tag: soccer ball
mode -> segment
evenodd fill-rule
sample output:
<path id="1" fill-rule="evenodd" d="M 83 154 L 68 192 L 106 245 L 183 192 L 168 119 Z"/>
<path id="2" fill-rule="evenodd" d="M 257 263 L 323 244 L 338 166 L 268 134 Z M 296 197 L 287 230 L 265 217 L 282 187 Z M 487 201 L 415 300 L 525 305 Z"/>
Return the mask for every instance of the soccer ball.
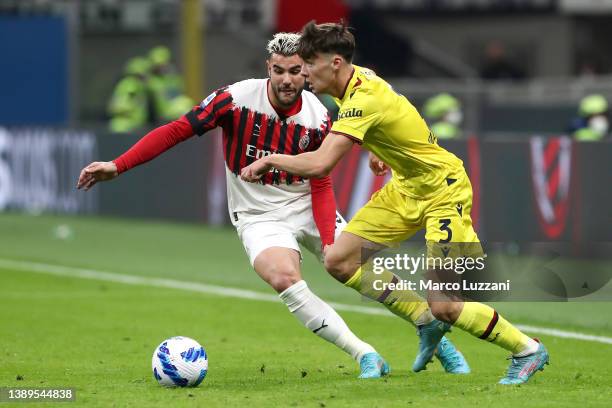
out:
<path id="1" fill-rule="evenodd" d="M 203 381 L 207 374 L 208 364 L 207 355 L 203 347 L 196 341 L 187 337 L 176 336 L 168 339 L 162 342 L 155 350 L 152 357 L 152 365 L 153 375 L 160 385 L 167 387 L 194 387 L 199 385 Z"/>

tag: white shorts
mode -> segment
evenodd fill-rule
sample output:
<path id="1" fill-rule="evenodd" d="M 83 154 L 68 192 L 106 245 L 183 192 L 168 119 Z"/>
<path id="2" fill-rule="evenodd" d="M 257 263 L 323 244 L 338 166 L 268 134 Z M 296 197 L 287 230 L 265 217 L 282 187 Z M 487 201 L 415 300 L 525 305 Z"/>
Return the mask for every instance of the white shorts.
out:
<path id="1" fill-rule="evenodd" d="M 322 261 L 323 259 L 320 234 L 313 218 L 311 196 L 307 195 L 282 208 L 260 214 L 236 213 L 238 220 L 232 219 L 234 225 L 242 242 L 250 262 L 252 266 L 256 258 L 261 252 L 270 247 L 280 247 L 293 249 L 299 252 L 301 257 L 300 244 Z M 346 221 L 336 212 L 336 228 L 335 233 L 336 239 L 346 225 Z"/>

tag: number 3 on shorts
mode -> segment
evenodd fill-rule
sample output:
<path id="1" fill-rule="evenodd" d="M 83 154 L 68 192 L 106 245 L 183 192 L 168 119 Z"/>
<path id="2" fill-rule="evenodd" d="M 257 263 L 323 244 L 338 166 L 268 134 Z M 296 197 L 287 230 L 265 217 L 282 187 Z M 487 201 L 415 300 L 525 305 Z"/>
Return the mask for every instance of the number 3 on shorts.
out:
<path id="1" fill-rule="evenodd" d="M 449 219 L 441 219 L 439 220 L 440 226 L 440 230 L 447 233 L 447 234 L 446 238 L 442 239 L 439 240 L 439 243 L 449 243 L 452 239 L 452 231 L 450 227 L 451 220 Z"/>

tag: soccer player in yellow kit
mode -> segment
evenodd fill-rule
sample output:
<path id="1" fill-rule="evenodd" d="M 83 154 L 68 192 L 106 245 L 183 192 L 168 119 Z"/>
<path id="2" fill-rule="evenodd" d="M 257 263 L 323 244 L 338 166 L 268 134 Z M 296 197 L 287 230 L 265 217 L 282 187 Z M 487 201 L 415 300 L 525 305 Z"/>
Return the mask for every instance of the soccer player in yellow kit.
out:
<path id="1" fill-rule="evenodd" d="M 316 151 L 293 156 L 274 154 L 256 161 L 242 170 L 243 180 L 254 181 L 273 168 L 305 177 L 320 177 L 328 174 L 355 142 L 370 152 L 370 166 L 377 174 L 392 169 L 392 179 L 354 216 L 335 243 L 326 249 L 325 267 L 336 279 L 385 305 L 394 313 L 417 325 L 420 337 L 419 354 L 413 366 L 414 371 L 421 371 L 431 359 L 439 341 L 451 325 L 466 331 L 479 338 L 496 344 L 512 353 L 512 362 L 500 384 L 518 384 L 526 382 L 537 370 L 542 370 L 550 358 L 544 345 L 524 334 L 490 307 L 479 302 L 446 301 L 429 296 L 427 302 L 415 293 L 399 289 L 378 292 L 362 282 L 368 279 L 362 272 L 362 250 L 366 248 L 376 250 L 386 246 L 393 246 L 409 238 L 420 229 L 425 228 L 429 257 L 439 243 L 471 243 L 482 251 L 470 217 L 472 189 L 461 160 L 438 145 L 437 140 L 413 105 L 404 97 L 394 92 L 390 85 L 370 70 L 351 64 L 355 46 L 354 38 L 344 25 L 329 23 L 317 25 L 313 21 L 304 27 L 298 52 L 304 61 L 302 73 L 310 83 L 313 92 L 329 94 L 337 99 L 340 107 L 337 121 L 333 124 L 330 134 Z M 390 283 L 397 282 L 398 277 L 386 271 L 377 277 Z M 419 321 L 429 306 L 435 319 L 431 321 Z"/>

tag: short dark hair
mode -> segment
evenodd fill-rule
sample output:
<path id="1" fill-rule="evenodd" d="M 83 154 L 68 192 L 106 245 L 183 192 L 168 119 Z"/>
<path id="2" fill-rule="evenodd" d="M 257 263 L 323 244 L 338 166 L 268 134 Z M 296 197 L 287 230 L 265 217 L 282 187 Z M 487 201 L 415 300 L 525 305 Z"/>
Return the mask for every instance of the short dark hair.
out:
<path id="1" fill-rule="evenodd" d="M 337 23 L 329 23 L 317 24 L 312 20 L 304 26 L 298 46 L 298 53 L 301 58 L 306 59 L 311 59 L 318 53 L 332 53 L 341 55 L 347 62 L 351 63 L 355 49 L 355 41 L 354 37 L 349 31 L 344 21 Z"/>

